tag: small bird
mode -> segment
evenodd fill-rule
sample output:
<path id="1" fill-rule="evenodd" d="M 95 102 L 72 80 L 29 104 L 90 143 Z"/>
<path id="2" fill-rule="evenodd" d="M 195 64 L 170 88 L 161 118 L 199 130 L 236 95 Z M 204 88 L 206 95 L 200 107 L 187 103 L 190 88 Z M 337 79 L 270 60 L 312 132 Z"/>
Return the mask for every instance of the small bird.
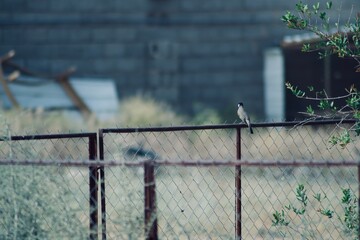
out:
<path id="1" fill-rule="evenodd" d="M 251 134 L 253 134 L 253 131 L 251 126 L 250 119 L 247 113 L 246 113 L 242 102 L 238 103 L 238 108 L 237 113 L 239 117 L 241 120 L 242 121 L 248 126 Z"/>

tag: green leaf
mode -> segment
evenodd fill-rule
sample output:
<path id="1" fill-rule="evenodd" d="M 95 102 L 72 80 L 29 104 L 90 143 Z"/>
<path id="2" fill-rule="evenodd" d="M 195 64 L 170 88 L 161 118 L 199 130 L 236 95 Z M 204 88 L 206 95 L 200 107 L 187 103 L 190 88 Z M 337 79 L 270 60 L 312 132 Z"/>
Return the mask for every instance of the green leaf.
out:
<path id="1" fill-rule="evenodd" d="M 321 17 L 319 18 L 325 21 L 326 19 L 326 12 L 321 12 L 319 17 Z"/>
<path id="2" fill-rule="evenodd" d="M 355 126 L 355 130 L 356 136 L 359 136 L 360 134 L 360 122 L 358 122 L 360 121 L 356 122 Z M 359 119 L 358 116 L 357 118 Z"/>
<path id="3" fill-rule="evenodd" d="M 291 83 L 287 82 L 286 84 L 285 82 L 285 85 L 295 96 L 300 98 L 305 96 L 305 92 L 301 90 L 296 87 L 292 86 Z"/>
<path id="4" fill-rule="evenodd" d="M 332 1 L 326 3 L 326 7 L 327 9 L 331 9 L 332 7 Z"/>
<path id="5" fill-rule="evenodd" d="M 321 202 L 321 193 L 316 193 L 313 197 L 319 202 Z"/>
<path id="6" fill-rule="evenodd" d="M 293 212 L 297 215 L 303 215 L 305 212 L 305 208 L 299 209 L 298 209 L 294 207 L 293 208 Z"/>
<path id="7" fill-rule="evenodd" d="M 308 106 L 307 107 L 307 108 L 306 112 L 311 115 L 313 115 L 315 113 L 311 105 L 310 105 Z"/>
<path id="8" fill-rule="evenodd" d="M 340 139 L 339 143 L 342 148 L 347 147 L 345 146 L 351 142 L 351 139 L 350 134 L 348 130 L 344 130 L 344 131 L 340 136 L 339 141 Z"/>
<path id="9" fill-rule="evenodd" d="M 304 52 L 309 52 L 310 50 L 310 44 L 303 44 L 301 51 Z"/>
<path id="10" fill-rule="evenodd" d="M 318 2 L 317 4 L 313 5 L 313 9 L 315 13 L 316 15 L 320 7 L 320 3 Z"/>
<path id="11" fill-rule="evenodd" d="M 355 111 L 353 115 L 354 118 L 359 119 L 360 119 L 360 111 Z"/>
<path id="12" fill-rule="evenodd" d="M 336 146 L 334 145 L 338 144 L 339 140 L 337 136 L 331 136 L 330 140 L 329 138 L 329 142 L 332 146 Z"/>
<path id="13" fill-rule="evenodd" d="M 323 99 L 319 102 L 318 106 L 321 110 L 325 110 L 330 108 L 331 107 L 330 103 L 327 99 Z"/>
<path id="14" fill-rule="evenodd" d="M 360 106 L 360 96 L 357 94 L 352 94 L 354 95 L 350 95 L 352 96 L 346 99 L 346 104 L 351 108 L 355 110 L 358 110 Z"/>
<path id="15" fill-rule="evenodd" d="M 288 11 L 286 14 L 281 17 L 281 21 L 287 24 L 287 27 L 291 29 L 304 29 L 307 25 L 307 21 L 305 21 L 295 16 L 295 15 Z"/>
<path id="16" fill-rule="evenodd" d="M 307 13 L 308 9 L 308 5 L 303 3 L 301 0 L 300 2 L 296 4 L 296 7 L 297 11 L 301 12 L 302 13 Z"/>
<path id="17" fill-rule="evenodd" d="M 297 188 L 296 189 L 296 196 L 297 200 L 298 200 L 305 206 L 307 206 L 308 200 L 308 198 L 306 194 L 306 191 L 303 184 L 299 184 Z"/>
<path id="18" fill-rule="evenodd" d="M 333 211 L 329 209 L 321 209 L 320 212 L 321 214 L 329 218 L 332 218 L 334 214 L 334 211 Z"/>
<path id="19" fill-rule="evenodd" d="M 288 226 L 290 222 L 285 219 L 285 214 L 283 209 L 281 212 L 276 211 L 273 215 L 272 225 L 275 226 Z"/>
<path id="20" fill-rule="evenodd" d="M 333 100 L 332 102 L 331 100 L 330 104 L 330 108 L 334 111 L 336 111 L 337 108 L 336 107 Z"/>
<path id="21" fill-rule="evenodd" d="M 358 234 L 359 223 L 358 210 L 358 198 L 352 193 L 350 189 L 343 189 L 343 193 L 342 202 L 344 210 L 344 215 L 343 222 L 347 232 L 351 233 L 352 231 L 354 234 Z"/>
<path id="22" fill-rule="evenodd" d="M 344 204 L 349 204 L 351 202 L 352 198 L 351 190 L 349 189 L 343 189 L 343 193 L 342 202 Z"/>

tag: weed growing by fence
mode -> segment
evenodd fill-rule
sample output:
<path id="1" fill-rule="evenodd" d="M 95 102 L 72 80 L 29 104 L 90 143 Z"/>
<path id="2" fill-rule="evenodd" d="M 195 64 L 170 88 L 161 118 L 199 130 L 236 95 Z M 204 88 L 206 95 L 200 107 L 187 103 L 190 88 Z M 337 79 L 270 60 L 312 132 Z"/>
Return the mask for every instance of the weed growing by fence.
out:
<path id="1" fill-rule="evenodd" d="M 284 206 L 280 211 L 276 210 L 273 214 L 272 225 L 278 228 L 280 235 L 284 237 L 288 235 L 293 236 L 299 236 L 303 239 L 322 239 L 326 238 L 319 229 L 323 226 L 325 221 L 329 221 L 333 222 L 334 226 L 339 227 L 343 230 L 343 235 L 352 239 L 357 239 L 359 230 L 358 205 L 358 199 L 350 189 L 343 189 L 341 201 L 342 210 L 337 211 L 333 209 L 333 205 L 324 193 L 319 192 L 314 194 L 311 201 L 303 184 L 299 184 L 295 190 L 296 201 Z M 314 213 L 322 216 L 319 222 L 314 221 Z M 334 221 L 339 221 L 335 223 Z"/>
<path id="2" fill-rule="evenodd" d="M 0 222 L 0 239 L 86 239 L 88 236 L 88 221 L 83 222 L 82 209 L 77 208 L 78 204 L 74 204 L 74 198 L 76 198 L 70 188 L 74 179 L 67 169 L 57 166 L 50 166 L 46 167 L 36 166 L 2 165 L 0 168 L 1 175 L 0 188 L 0 211 L 1 215 Z M 46 149 L 47 145 L 41 145 L 37 151 L 36 147 L 28 142 L 21 144 L 10 139 L 11 133 L 11 128 L 7 121 L 1 118 L 1 135 L 3 136 L 1 140 L 0 156 L 1 160 L 8 159 L 13 161 L 25 159 L 25 160 L 36 159 L 51 158 L 52 149 Z M 56 152 L 55 156 L 59 156 Z"/>
<path id="3" fill-rule="evenodd" d="M 18 166 L 1 166 L 0 170 L 2 173 L 2 181 L 0 181 L 0 210 L 1 214 L 0 223 L 0 239 L 78 239 L 86 239 L 88 232 L 87 225 L 81 222 L 75 209 L 70 206 L 72 195 L 68 188 L 69 182 L 59 176 L 59 169 L 55 167 L 50 167 L 28 166 L 24 167 Z"/>

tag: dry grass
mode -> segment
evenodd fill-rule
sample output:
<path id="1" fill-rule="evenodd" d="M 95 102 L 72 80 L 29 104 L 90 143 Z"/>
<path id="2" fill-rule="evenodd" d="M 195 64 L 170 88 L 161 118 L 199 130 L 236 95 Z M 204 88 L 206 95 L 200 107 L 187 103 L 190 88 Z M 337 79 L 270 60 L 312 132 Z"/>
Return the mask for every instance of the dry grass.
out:
<path id="1" fill-rule="evenodd" d="M 234 167 L 182 167 L 160 167 L 158 176 L 156 180 L 157 188 L 158 216 L 160 234 L 163 238 L 176 236 L 180 239 L 217 239 L 221 237 L 225 239 L 230 239 L 234 238 L 235 206 L 235 178 Z M 357 192 L 357 169 L 348 167 L 320 168 L 303 167 L 299 168 L 284 167 L 282 168 L 242 167 L 242 213 L 243 239 L 272 239 L 280 237 L 277 229 L 271 226 L 272 213 L 295 201 L 294 191 L 299 182 L 307 186 L 310 199 L 316 192 L 327 193 L 330 207 L 341 212 L 340 201 L 342 188 L 350 188 Z M 159 158 L 173 161 L 186 160 L 213 159 L 218 160 L 225 159 L 235 159 L 235 132 L 230 130 L 204 130 L 200 131 L 189 131 L 157 133 L 111 134 L 105 136 L 105 143 L 107 151 L 105 160 L 128 161 L 137 161 L 137 157 L 125 158 L 124 149 L 130 146 L 139 146 L 157 153 Z M 332 146 L 328 143 L 329 133 L 333 131 L 333 126 L 327 126 L 316 128 L 301 126 L 293 129 L 280 128 L 256 129 L 254 135 L 249 135 L 247 131 L 242 132 L 242 155 L 243 159 L 270 160 L 276 159 L 287 160 L 328 160 L 337 161 L 358 159 L 359 146 L 357 141 L 351 143 L 344 149 L 338 146 Z M 141 208 L 142 192 L 142 177 L 141 172 L 134 170 L 130 175 L 122 173 L 126 168 L 109 168 L 107 174 L 107 184 L 115 185 L 127 180 L 129 188 L 123 188 L 119 196 L 137 189 L 137 208 Z M 335 218 L 329 221 L 319 217 L 314 208 L 310 216 L 316 237 L 327 239 L 346 239 L 342 232 L 340 227 Z M 117 213 L 133 207 L 131 201 L 121 202 L 114 196 L 108 199 L 112 210 L 110 214 L 112 218 L 121 217 Z M 289 238 L 300 238 L 295 232 Z M 110 220 L 109 227 L 113 224 Z M 124 177 L 119 179 L 120 175 Z"/>
<path id="2" fill-rule="evenodd" d="M 104 120 L 96 120 L 94 117 L 87 121 L 82 120 L 79 114 L 58 111 L 56 112 L 32 111 L 28 110 L 14 110 L 8 111 L 0 110 L 0 125 L 3 126 L 1 134 L 6 135 L 6 129 L 10 130 L 12 133 L 21 135 L 28 134 L 54 133 L 63 132 L 96 131 L 100 128 L 131 127 L 165 126 L 176 125 L 180 125 L 184 123 L 203 124 L 220 123 L 221 119 L 216 111 L 210 109 L 204 108 L 198 114 L 192 118 L 180 115 L 173 111 L 170 106 L 163 102 L 158 101 L 146 96 L 137 95 L 123 100 L 119 103 L 119 110 L 112 118 Z"/>
<path id="3" fill-rule="evenodd" d="M 230 239 L 234 238 L 235 206 L 235 175 L 233 167 L 160 167 L 156 178 L 159 233 L 161 238 L 192 239 Z M 341 211 L 338 205 L 342 188 L 357 189 L 357 170 L 349 168 L 312 168 L 308 167 L 296 168 L 280 168 L 242 167 L 242 223 L 244 239 L 273 239 L 280 238 L 277 230 L 271 226 L 272 213 L 295 199 L 293 192 L 298 183 L 303 183 L 309 190 L 309 196 L 319 191 L 326 193 L 333 208 Z M 155 152 L 160 159 L 177 161 L 207 159 L 224 160 L 235 159 L 236 154 L 235 139 L 235 132 L 231 130 L 205 130 L 159 133 L 105 134 L 105 160 L 128 161 L 137 161 L 136 157 L 126 155 L 127 147 L 141 147 Z M 300 126 L 296 128 L 279 128 L 255 129 L 255 134 L 250 135 L 246 130 L 242 131 L 242 159 L 271 160 L 277 159 L 286 160 L 350 160 L 359 158 L 359 145 L 357 141 L 351 143 L 344 149 L 338 146 L 331 147 L 328 141 L 331 134 L 337 134 L 332 125 L 318 128 Z M 133 98 L 123 103 L 118 116 L 106 122 L 91 122 L 85 123 L 68 119 L 63 114 L 53 113 L 8 112 L 2 114 L 4 127 L 1 135 L 7 135 L 11 133 L 24 134 L 89 130 L 94 131 L 101 127 L 114 127 L 154 125 L 177 125 L 185 119 L 177 116 L 165 106 L 148 99 Z M 143 238 L 143 177 L 141 168 L 109 167 L 106 171 L 106 186 L 108 233 L 109 239 L 130 238 Z M 54 159 L 65 158 L 86 159 L 87 153 L 86 142 L 32 141 L 25 149 L 32 148 L 32 158 L 47 157 Z M 323 239 L 343 239 L 341 229 L 333 220 L 329 223 L 314 215 L 310 215 L 316 225 L 314 231 Z M 74 189 L 87 184 L 87 169 L 66 169 L 64 174 L 75 181 L 68 189 Z M 30 153 L 13 141 L 11 145 L 2 144 L 3 155 L 8 155 L 10 150 L 17 150 L 18 158 L 28 157 Z M 74 206 L 86 198 L 86 187 L 79 191 L 74 191 L 74 202 Z"/>
<path id="4" fill-rule="evenodd" d="M 160 167 L 160 172 L 156 179 L 157 199 L 157 212 L 159 228 L 159 234 L 161 238 L 194 239 L 218 239 L 222 237 L 226 239 L 233 239 L 234 235 L 235 209 L 235 178 L 234 169 L 229 167 L 217 167 Z M 324 205 L 336 210 L 337 213 L 342 214 L 340 204 L 342 187 L 348 187 L 356 191 L 357 187 L 356 174 L 356 169 L 346 168 L 347 178 L 337 179 L 337 169 L 328 170 L 319 168 L 311 171 L 319 173 L 316 178 L 308 175 L 309 168 L 299 168 L 293 176 L 279 168 L 264 169 L 244 168 L 242 176 L 242 231 L 244 239 L 273 239 L 279 235 L 277 229 L 271 226 L 272 213 L 286 205 L 296 202 L 294 190 L 299 183 L 304 183 L 308 191 L 309 199 L 317 192 L 326 194 L 329 200 Z M 113 167 L 106 170 L 108 233 L 110 239 L 124 238 L 125 235 L 130 233 L 138 237 L 143 235 L 143 187 L 142 176 L 136 169 Z M 312 200 L 309 215 L 311 219 L 311 225 L 319 239 L 346 239 L 336 218 L 328 220 L 317 213 L 317 204 Z M 289 238 L 300 238 L 299 235 L 292 234 Z"/>

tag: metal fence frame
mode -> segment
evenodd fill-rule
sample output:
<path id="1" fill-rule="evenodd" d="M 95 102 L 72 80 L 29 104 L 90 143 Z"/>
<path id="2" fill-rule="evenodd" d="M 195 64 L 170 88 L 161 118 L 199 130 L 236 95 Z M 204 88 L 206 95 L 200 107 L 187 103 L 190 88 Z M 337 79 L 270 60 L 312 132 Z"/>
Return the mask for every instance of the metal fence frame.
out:
<path id="1" fill-rule="evenodd" d="M 94 132 L 90 133 L 56 134 L 33 135 L 21 136 L 11 136 L 8 138 L 4 138 L 0 139 L 0 141 L 21 141 L 42 140 L 61 139 L 84 138 L 88 138 L 88 157 L 89 161 L 95 161 L 97 158 L 97 134 Z M 98 225 L 98 171 L 96 166 L 89 166 L 89 178 L 88 182 L 89 186 L 89 204 L 90 208 L 89 215 L 89 239 L 97 239 Z M 31 164 L 35 161 L 28 161 L 23 163 L 11 160 L 15 163 L 22 164 Z M 39 164 L 45 164 L 45 161 L 43 159 L 39 159 Z M 53 162 L 49 164 L 54 164 Z M 2 164 L 7 163 L 3 162 Z"/>
<path id="2" fill-rule="evenodd" d="M 99 155 L 100 159 L 105 165 L 104 152 L 104 138 L 106 134 L 138 133 L 145 132 L 165 132 L 188 131 L 204 130 L 227 129 L 232 129 L 236 130 L 236 161 L 227 162 L 215 161 L 207 161 L 202 162 L 196 161 L 190 161 L 172 162 L 171 159 L 167 161 L 156 161 L 151 160 L 135 163 L 125 163 L 125 165 L 144 165 L 144 205 L 145 227 L 146 239 L 158 239 L 157 223 L 156 213 L 156 191 L 154 165 L 178 165 L 185 166 L 189 165 L 204 166 L 214 165 L 218 166 L 223 165 L 235 166 L 235 239 L 242 239 L 241 184 L 242 186 L 241 166 L 264 166 L 268 167 L 275 166 L 324 166 L 328 167 L 335 166 L 356 166 L 358 170 L 358 181 L 360 181 L 360 162 L 349 161 L 347 162 L 333 162 L 329 161 L 325 162 L 301 161 L 295 161 L 291 162 L 285 161 L 260 161 L 255 162 L 249 161 L 242 161 L 241 136 L 241 129 L 248 127 L 243 124 L 224 124 L 222 125 L 181 126 L 163 127 L 127 128 L 114 128 L 100 129 L 98 133 L 99 137 Z M 343 120 L 302 121 L 267 123 L 259 123 L 251 125 L 254 128 L 281 127 L 311 126 L 345 124 L 345 123 L 352 124 L 356 122 L 355 120 Z M 100 167 L 101 197 L 101 203 L 102 239 L 106 239 L 106 219 L 105 178 L 104 165 Z M 358 204 L 360 212 L 360 199 Z M 360 183 L 359 185 L 359 195 L 360 193 Z"/>
<path id="3" fill-rule="evenodd" d="M 235 227 L 234 231 L 235 239 L 241 239 L 242 235 L 242 220 L 241 203 L 242 177 L 241 166 L 248 166 L 270 167 L 289 166 L 297 167 L 304 166 L 316 166 L 329 167 L 338 166 L 357 167 L 358 178 L 358 182 L 360 182 L 360 161 L 325 161 L 315 162 L 310 159 L 307 161 L 302 160 L 300 161 L 276 161 L 269 159 L 264 159 L 260 161 L 250 161 L 246 159 L 242 159 L 242 150 L 241 129 L 248 127 L 243 124 L 225 124 L 221 125 L 182 126 L 162 127 L 130 128 L 117 128 L 99 129 L 98 133 L 93 132 L 85 133 L 14 136 L 0 139 L 0 141 L 20 141 L 75 138 L 88 138 L 88 159 L 83 161 L 78 161 L 69 159 L 68 161 L 45 161 L 43 158 L 38 161 L 18 161 L 14 160 L 6 161 L 0 161 L 1 165 L 10 164 L 19 164 L 28 165 L 32 164 L 47 165 L 55 164 L 62 165 L 87 167 L 89 170 L 89 203 L 90 207 L 89 218 L 89 239 L 107 238 L 106 225 L 106 202 L 105 179 L 105 167 L 118 166 L 144 166 L 144 215 L 146 239 L 158 239 L 158 233 L 156 213 L 156 188 L 155 165 L 182 166 L 231 166 L 235 167 L 235 180 L 234 184 L 235 190 Z M 104 153 L 105 149 L 104 140 L 106 134 L 138 133 L 145 132 L 167 132 L 186 131 L 209 130 L 215 130 L 218 129 L 232 129 L 236 131 L 236 159 L 230 161 L 216 160 L 205 160 L 195 161 L 191 159 L 185 159 L 175 162 L 170 159 L 166 160 L 155 160 L 151 159 L 137 162 L 131 162 L 109 161 L 104 158 Z M 328 120 L 324 121 L 292 122 L 264 123 L 253 124 L 253 128 L 282 127 L 293 127 L 305 125 L 312 126 L 344 124 L 352 124 L 356 122 L 355 120 Z M 360 196 L 360 183 L 358 185 L 358 193 Z M 359 212 L 360 214 L 360 200 L 358 200 Z M 100 202 L 97 195 L 100 194 Z M 99 228 L 100 222 L 101 217 L 101 228 Z"/>

